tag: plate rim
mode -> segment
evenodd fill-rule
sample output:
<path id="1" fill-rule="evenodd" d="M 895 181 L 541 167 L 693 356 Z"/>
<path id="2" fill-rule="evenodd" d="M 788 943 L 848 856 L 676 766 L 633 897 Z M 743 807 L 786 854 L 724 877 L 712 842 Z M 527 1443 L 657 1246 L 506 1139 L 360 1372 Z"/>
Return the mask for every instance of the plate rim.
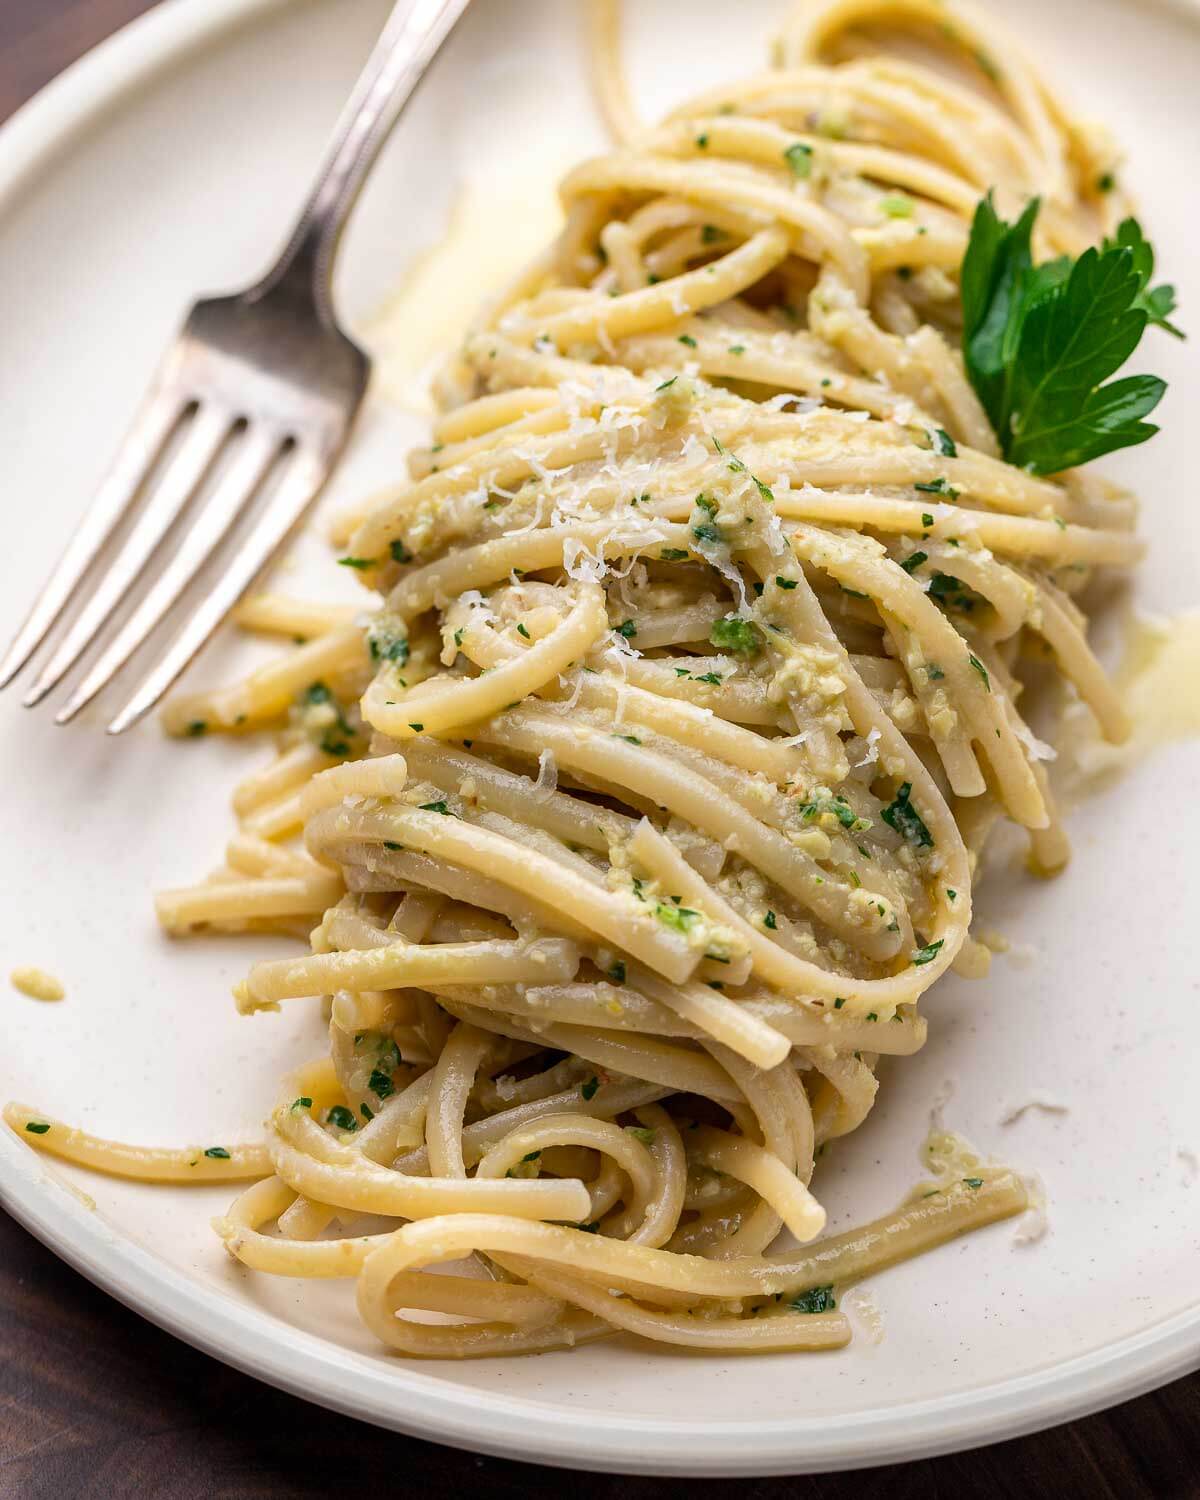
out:
<path id="1" fill-rule="evenodd" d="M 1110 1344 L 1008 1380 L 974 1390 L 817 1421 L 798 1418 L 704 1424 L 589 1413 L 587 1419 L 542 1402 L 460 1387 L 407 1365 L 375 1365 L 262 1310 L 242 1308 L 219 1291 L 205 1287 L 110 1226 L 50 1166 L 7 1135 L 0 1139 L 0 1205 L 59 1258 L 135 1312 L 205 1353 L 289 1393 L 379 1426 L 490 1455 L 562 1467 L 644 1475 L 726 1477 L 808 1473 L 894 1463 L 985 1445 L 1060 1424 L 1144 1393 L 1200 1368 L 1200 1307 L 1189 1309 Z M 87 126 L 159 73 L 294 0 L 163 0 L 69 66 L 0 126 L 0 213 L 41 165 L 70 149 Z M 1158 8 L 1200 20 L 1200 0 L 1150 0 Z"/>

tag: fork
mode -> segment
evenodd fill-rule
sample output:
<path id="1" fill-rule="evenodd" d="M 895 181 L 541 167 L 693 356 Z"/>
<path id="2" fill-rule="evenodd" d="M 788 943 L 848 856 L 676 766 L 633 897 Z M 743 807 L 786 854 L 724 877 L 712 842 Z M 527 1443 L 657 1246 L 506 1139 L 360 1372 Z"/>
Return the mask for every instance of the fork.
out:
<path id="1" fill-rule="evenodd" d="M 76 667 L 144 576 L 208 479 L 212 490 L 116 632 L 54 717 L 64 725 L 105 688 L 171 612 L 243 517 L 247 529 L 233 557 L 107 727 L 117 735 L 142 718 L 184 671 L 309 509 L 344 450 L 368 383 L 372 361 L 338 325 L 332 301 L 332 267 L 341 233 L 383 140 L 470 0 L 398 0 L 338 121 L 317 181 L 280 258 L 261 280 L 243 292 L 195 302 L 90 507 L 0 664 L 0 689 L 7 687 L 35 655 L 80 593 L 87 597 L 23 699 L 26 708 L 39 703 Z M 97 566 L 106 549 L 114 552 L 106 571 Z"/>

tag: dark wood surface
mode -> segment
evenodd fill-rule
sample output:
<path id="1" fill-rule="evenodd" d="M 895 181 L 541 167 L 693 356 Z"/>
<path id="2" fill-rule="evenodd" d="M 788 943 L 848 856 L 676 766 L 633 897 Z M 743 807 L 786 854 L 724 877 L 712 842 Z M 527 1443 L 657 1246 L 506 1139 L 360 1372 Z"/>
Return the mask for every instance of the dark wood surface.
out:
<path id="1" fill-rule="evenodd" d="M 91 1286 L 0 1212 L 0 1500 L 68 1500 L 92 1496 L 146 1500 L 259 1500 L 312 1496 L 332 1500 L 408 1491 L 428 1500 L 487 1490 L 489 1500 L 543 1493 L 635 1500 L 683 1489 L 681 1482 L 575 1475 L 465 1454 L 365 1427 L 274 1391 L 177 1342 Z M 736 1482 L 740 1500 L 783 1496 L 824 1500 L 960 1500 L 1029 1500 L 1040 1495 L 1118 1500 L 1200 1496 L 1200 1380 L 1200 1374 L 1111 1411 L 1039 1435 L 962 1455 L 851 1474 Z M 87 48 L 147 8 L 153 0 L 0 0 L 0 120 Z M 731 1481 L 687 1485 L 689 1495 L 733 1493 Z"/>

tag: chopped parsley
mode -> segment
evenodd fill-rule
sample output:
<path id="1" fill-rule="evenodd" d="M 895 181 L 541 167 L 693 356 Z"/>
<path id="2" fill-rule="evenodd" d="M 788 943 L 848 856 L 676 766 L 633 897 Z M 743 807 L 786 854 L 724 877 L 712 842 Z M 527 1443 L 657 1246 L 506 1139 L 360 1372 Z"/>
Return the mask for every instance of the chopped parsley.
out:
<path id="1" fill-rule="evenodd" d="M 903 570 L 910 574 L 928 560 L 928 553 L 917 549 L 906 558 L 900 561 L 900 565 Z"/>
<path id="2" fill-rule="evenodd" d="M 965 1185 L 973 1190 L 979 1189 L 983 1184 L 983 1179 L 978 1177 L 967 1177 L 962 1179 Z"/>
<path id="3" fill-rule="evenodd" d="M 687 549 L 675 548 L 664 548 L 659 555 L 659 559 L 663 561 L 679 561 L 687 559 L 689 555 Z"/>
<path id="4" fill-rule="evenodd" d="M 390 1072 L 381 1067 L 377 1067 L 371 1072 L 368 1082 L 369 1089 L 382 1101 L 394 1094 L 395 1086 Z"/>
<path id="5" fill-rule="evenodd" d="M 360 571 L 364 571 L 376 566 L 376 560 L 360 558 L 351 556 L 347 556 L 338 559 L 338 565 Z"/>
<path id="6" fill-rule="evenodd" d="M 836 1304 L 832 1284 L 812 1288 L 800 1294 L 791 1300 L 790 1305 L 793 1310 L 807 1314 L 817 1314 L 836 1310 Z"/>
<path id="7" fill-rule="evenodd" d="M 768 910 L 763 917 L 763 926 L 770 930 L 777 930 L 777 919 L 774 910 Z"/>
<path id="8" fill-rule="evenodd" d="M 230 1153 L 226 1148 L 219 1146 L 215 1146 L 204 1149 L 204 1156 L 209 1159 L 230 1160 Z"/>
<path id="9" fill-rule="evenodd" d="M 51 1128 L 49 1123 L 41 1121 L 28 1121 L 24 1127 L 26 1132 L 38 1135 L 45 1135 Z"/>
<path id="10" fill-rule="evenodd" d="M 757 654 L 761 647 L 761 637 L 754 624 L 739 617 L 731 617 L 714 622 L 710 632 L 710 642 L 719 648 L 743 655 L 750 656 Z"/>
<path id="11" fill-rule="evenodd" d="M 594 1075 L 580 1086 L 580 1092 L 582 1097 L 585 1101 L 589 1101 L 595 1096 L 600 1086 L 599 1079 Z"/>
<path id="12" fill-rule="evenodd" d="M 368 650 L 372 660 L 379 661 L 388 661 L 400 666 L 405 665 L 409 659 L 410 649 L 407 637 L 398 633 L 394 628 L 383 621 L 375 620 L 369 628 L 367 635 Z"/>
<path id="13" fill-rule="evenodd" d="M 922 492 L 943 495 L 950 500 L 958 499 L 960 491 L 950 486 L 945 476 L 940 476 L 931 482 L 918 482 L 913 485 L 914 489 Z"/>
<path id="14" fill-rule="evenodd" d="M 944 944 L 944 939 L 939 939 L 926 945 L 912 954 L 912 965 L 917 966 L 922 966 L 934 960 Z"/>
<path id="15" fill-rule="evenodd" d="M 910 843 L 920 847 L 933 847 L 934 840 L 926 825 L 910 801 L 912 787 L 910 782 L 905 782 L 899 788 L 893 802 L 881 810 L 883 820 Z"/>
<path id="16" fill-rule="evenodd" d="M 659 902 L 655 908 L 655 916 L 668 927 L 684 933 L 688 932 L 702 920 L 701 915 L 698 911 L 667 903 Z"/>
<path id="17" fill-rule="evenodd" d="M 929 593 L 934 600 L 948 608 L 955 608 L 967 613 L 973 611 L 977 603 L 982 602 L 982 597 L 955 576 L 939 571 L 932 574 Z"/>
<path id="18" fill-rule="evenodd" d="M 826 814 L 833 815 L 842 826 L 853 831 L 863 831 L 871 826 L 870 820 L 858 817 L 848 803 L 840 796 L 826 795 L 813 798 L 799 807 L 799 812 L 804 822 L 810 822 Z"/>
<path id="19" fill-rule="evenodd" d="M 306 1109 L 310 1109 L 313 1103 L 313 1099 L 308 1096 L 298 1096 L 292 1103 L 290 1107 L 292 1112 L 298 1112 Z"/>
<path id="20" fill-rule="evenodd" d="M 796 589 L 798 585 L 796 580 L 791 580 L 777 575 L 774 580 L 776 585 L 782 590 L 789 591 Z"/>
<path id="21" fill-rule="evenodd" d="M 981 678 L 987 690 L 991 692 L 989 675 L 986 668 L 980 660 L 972 653 L 968 653 L 968 659 L 971 666 Z"/>
<path id="22" fill-rule="evenodd" d="M 193 720 L 187 726 L 186 733 L 188 737 L 200 737 L 206 735 L 208 727 L 206 721 L 200 720 Z"/>
<path id="23" fill-rule="evenodd" d="M 938 455 L 953 458 L 958 456 L 957 446 L 949 434 L 942 428 L 934 428 L 931 434 L 932 448 Z"/>
<path id="24" fill-rule="evenodd" d="M 627 639 L 631 639 L 637 635 L 637 625 L 633 619 L 627 619 L 620 625 L 615 627 L 616 633 Z"/>
<path id="25" fill-rule="evenodd" d="M 530 633 L 522 621 L 517 623 L 517 631 L 524 639 L 529 640 L 531 639 Z"/>
<path id="26" fill-rule="evenodd" d="M 811 174 L 813 155 L 813 147 L 801 142 L 797 142 L 784 149 L 783 154 L 794 177 L 800 180 L 808 178 Z"/>
<path id="27" fill-rule="evenodd" d="M 392 560 L 399 564 L 407 564 L 413 560 L 413 555 L 401 539 L 393 539 L 389 545 L 389 549 Z"/>
<path id="28" fill-rule="evenodd" d="M 611 965 L 607 972 L 608 978 L 617 984 L 624 984 L 626 980 L 626 964 L 622 961 L 618 960 Z"/>
<path id="29" fill-rule="evenodd" d="M 357 1123 L 351 1111 L 344 1106 L 338 1105 L 329 1109 L 326 1117 L 328 1123 L 339 1129 L 351 1132 L 357 1130 Z"/>
<path id="30" fill-rule="evenodd" d="M 693 349 L 697 347 L 697 342 L 695 338 L 687 334 L 683 334 L 678 337 L 679 342 Z"/>

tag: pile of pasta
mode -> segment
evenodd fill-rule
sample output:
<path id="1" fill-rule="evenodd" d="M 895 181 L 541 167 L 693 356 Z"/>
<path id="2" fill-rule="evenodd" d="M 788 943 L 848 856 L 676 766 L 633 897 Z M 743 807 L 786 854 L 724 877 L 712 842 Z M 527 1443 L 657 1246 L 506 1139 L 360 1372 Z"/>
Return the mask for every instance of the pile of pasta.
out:
<path id="1" fill-rule="evenodd" d="M 1040 479 L 1006 464 L 961 366 L 957 277 L 975 204 L 991 189 L 1006 210 L 1040 193 L 1037 254 L 1078 253 L 1121 218 L 1122 193 L 1093 187 L 1113 159 L 1107 141 L 1075 124 L 1006 39 L 942 0 L 838 0 L 795 7 L 768 72 L 694 97 L 654 129 L 633 121 L 612 54 L 613 7 L 594 8 L 601 86 L 620 144 L 565 179 L 563 235 L 480 320 L 437 382 L 442 411 L 408 475 L 360 515 L 343 558 L 382 599 L 369 616 L 266 596 L 243 605 L 242 623 L 308 640 L 237 687 L 173 705 L 177 732 L 289 725 L 281 757 L 238 789 L 242 825 L 218 878 L 159 901 L 167 928 L 313 930 L 308 956 L 259 962 L 236 993 L 245 1012 L 327 997 L 331 1055 L 292 1079 L 243 1175 L 262 1174 L 217 1225 L 231 1254 L 263 1273 L 357 1279 L 360 1315 L 381 1340 L 408 1355 L 471 1356 L 557 1349 L 618 1330 L 708 1350 L 821 1349 L 849 1339 L 840 1290 L 881 1267 L 1027 1205 L 1015 1174 L 951 1157 L 890 1216 L 832 1238 L 810 1185 L 817 1156 L 870 1113 L 881 1060 L 915 1053 L 926 1037 L 919 996 L 948 969 L 981 974 L 988 953 L 969 937 L 974 867 L 999 821 L 1027 829 L 1031 865 L 1051 873 L 1067 859 L 1039 740 L 1022 715 L 1026 682 L 1047 681 L 1086 701 L 1110 739 L 1125 733 L 1124 713 L 1089 646 L 1076 596 L 1098 567 L 1126 568 L 1139 556 L 1130 501 L 1082 472 Z"/>

